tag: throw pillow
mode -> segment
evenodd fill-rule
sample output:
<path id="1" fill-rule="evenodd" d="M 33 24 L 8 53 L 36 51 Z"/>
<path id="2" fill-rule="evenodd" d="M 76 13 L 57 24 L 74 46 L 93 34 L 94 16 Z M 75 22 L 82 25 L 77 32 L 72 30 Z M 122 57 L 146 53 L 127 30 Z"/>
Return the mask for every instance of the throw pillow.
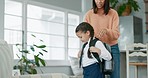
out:
<path id="1" fill-rule="evenodd" d="M 79 68 L 79 58 L 75 57 L 71 57 L 70 55 L 70 63 L 72 70 L 72 71 L 75 76 L 82 76 L 83 70 L 82 68 Z"/>

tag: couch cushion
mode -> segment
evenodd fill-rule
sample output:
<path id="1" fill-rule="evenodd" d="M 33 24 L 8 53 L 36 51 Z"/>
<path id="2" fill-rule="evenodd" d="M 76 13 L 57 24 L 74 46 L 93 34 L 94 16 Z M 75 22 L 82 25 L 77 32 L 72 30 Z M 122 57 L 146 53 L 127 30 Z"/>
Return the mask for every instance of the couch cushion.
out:
<path id="1" fill-rule="evenodd" d="M 48 73 L 46 74 L 39 74 L 27 75 L 23 75 L 12 77 L 13 78 L 69 78 L 66 74 L 62 73 Z"/>
<path id="2" fill-rule="evenodd" d="M 9 45 L 8 45 L 6 41 L 2 40 L 0 40 L 0 63 L 1 61 L 0 68 L 0 78 L 11 78 L 12 74 L 12 69 L 13 67 L 12 68 L 13 64 L 13 57 L 12 50 L 11 50 Z"/>
<path id="3" fill-rule="evenodd" d="M 41 78 L 52 78 L 52 76 L 48 74 L 41 74 Z"/>
<path id="4" fill-rule="evenodd" d="M 70 59 L 70 63 L 72 70 L 72 71 L 75 76 L 81 76 L 83 71 L 82 68 L 79 68 L 79 58 L 70 56 L 69 55 Z"/>

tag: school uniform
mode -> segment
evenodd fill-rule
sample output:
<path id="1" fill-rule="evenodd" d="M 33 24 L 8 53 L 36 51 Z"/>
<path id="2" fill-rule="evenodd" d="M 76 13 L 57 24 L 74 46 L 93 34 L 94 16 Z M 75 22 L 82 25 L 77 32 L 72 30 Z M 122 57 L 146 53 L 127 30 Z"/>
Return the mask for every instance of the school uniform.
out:
<path id="1" fill-rule="evenodd" d="M 84 49 L 83 48 L 82 62 L 83 73 L 84 77 L 82 78 L 103 78 L 103 74 L 100 70 L 100 67 L 98 62 L 95 57 L 91 54 L 93 58 L 88 58 L 87 51 L 88 53 L 90 38 L 89 40 Z M 98 40 L 95 45 L 95 47 L 99 48 L 101 50 L 101 54 L 99 55 L 100 59 L 110 60 L 112 58 L 111 55 L 105 47 L 102 42 Z"/>

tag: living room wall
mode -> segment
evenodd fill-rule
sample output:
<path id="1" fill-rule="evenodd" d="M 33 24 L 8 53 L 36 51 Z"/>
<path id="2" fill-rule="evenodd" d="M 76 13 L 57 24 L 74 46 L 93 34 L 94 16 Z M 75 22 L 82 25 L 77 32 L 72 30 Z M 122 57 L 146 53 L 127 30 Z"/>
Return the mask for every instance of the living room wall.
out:
<path id="1" fill-rule="evenodd" d="M 33 0 L 31 1 L 35 1 L 47 4 L 59 7 L 71 10 L 79 12 L 83 11 L 82 10 L 82 0 Z"/>
<path id="2" fill-rule="evenodd" d="M 0 15 L 0 39 L 4 39 L 4 32 L 3 34 L 4 30 L 4 0 L 0 0 L 0 12 L 1 10 Z"/>

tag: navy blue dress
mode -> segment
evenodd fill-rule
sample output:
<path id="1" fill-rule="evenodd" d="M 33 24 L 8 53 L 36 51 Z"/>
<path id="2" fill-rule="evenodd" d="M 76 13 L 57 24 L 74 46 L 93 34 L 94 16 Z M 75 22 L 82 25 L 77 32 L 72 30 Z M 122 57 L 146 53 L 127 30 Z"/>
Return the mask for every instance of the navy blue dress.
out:
<path id="1" fill-rule="evenodd" d="M 101 73 L 100 68 L 98 63 L 95 63 L 88 66 L 84 67 L 83 68 L 83 76 L 84 74 L 83 78 L 103 78 L 103 74 Z"/>

